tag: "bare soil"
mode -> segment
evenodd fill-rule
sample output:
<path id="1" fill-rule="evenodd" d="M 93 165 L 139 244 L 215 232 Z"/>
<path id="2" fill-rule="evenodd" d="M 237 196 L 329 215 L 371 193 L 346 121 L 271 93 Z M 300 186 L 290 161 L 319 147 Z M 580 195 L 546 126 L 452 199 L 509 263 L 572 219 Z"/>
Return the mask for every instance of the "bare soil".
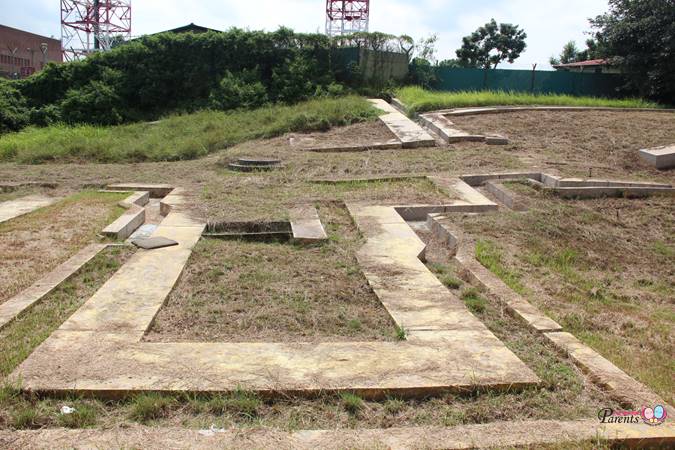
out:
<path id="1" fill-rule="evenodd" d="M 86 245 L 94 241 L 101 230 L 123 211 L 116 204 L 125 194 L 105 194 L 88 192 L 72 196 L 49 206 L 0 224 L 0 304 L 6 300 L 29 286 Z"/>
<path id="2" fill-rule="evenodd" d="M 384 143 L 390 140 L 396 140 L 396 136 L 390 131 L 381 120 L 374 121 L 356 124 L 338 128 L 334 128 L 326 132 L 295 134 L 290 134 L 289 137 L 297 147 L 302 149 L 313 148 L 331 148 L 345 146 L 370 145 L 377 143 Z"/>
<path id="3" fill-rule="evenodd" d="M 532 111 L 522 112 L 453 117 L 449 119 L 463 130 L 472 133 L 497 133 L 509 138 L 511 143 L 502 150 L 515 153 L 525 162 L 530 161 L 544 166 L 551 161 L 569 176 L 576 175 L 566 171 L 568 165 L 579 174 L 588 175 L 589 169 L 593 169 L 592 175 L 596 176 L 620 172 L 634 173 L 642 171 L 653 172 L 640 158 L 637 150 L 675 142 L 675 114 L 654 112 L 617 112 L 595 111 L 573 112 Z"/>
<path id="4" fill-rule="evenodd" d="M 341 207 L 323 206 L 319 211 L 330 238 L 329 242 L 318 246 L 305 247 L 282 243 L 261 243 L 204 239 L 197 245 L 179 282 L 158 314 L 146 338 L 150 341 L 256 342 L 394 340 L 396 334 L 395 325 L 359 270 L 354 254 L 362 242 L 348 212 Z"/>

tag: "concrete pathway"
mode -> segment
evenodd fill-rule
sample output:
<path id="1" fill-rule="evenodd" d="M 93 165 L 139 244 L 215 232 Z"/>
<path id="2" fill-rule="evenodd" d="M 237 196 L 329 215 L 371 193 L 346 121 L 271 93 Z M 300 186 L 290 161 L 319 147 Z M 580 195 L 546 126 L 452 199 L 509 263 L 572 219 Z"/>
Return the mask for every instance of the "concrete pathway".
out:
<path id="1" fill-rule="evenodd" d="M 382 121 L 397 138 L 401 141 L 404 148 L 427 147 L 433 147 L 436 143 L 433 137 L 418 125 L 385 101 L 380 99 L 370 99 L 369 101 L 376 107 L 387 113 L 379 117 Z"/>
<path id="2" fill-rule="evenodd" d="M 0 203 L 0 223 L 4 222 L 9 220 L 31 212 L 43 207 L 50 205 L 61 199 L 57 197 L 50 197 L 39 195 L 29 195 L 21 198 Z"/>

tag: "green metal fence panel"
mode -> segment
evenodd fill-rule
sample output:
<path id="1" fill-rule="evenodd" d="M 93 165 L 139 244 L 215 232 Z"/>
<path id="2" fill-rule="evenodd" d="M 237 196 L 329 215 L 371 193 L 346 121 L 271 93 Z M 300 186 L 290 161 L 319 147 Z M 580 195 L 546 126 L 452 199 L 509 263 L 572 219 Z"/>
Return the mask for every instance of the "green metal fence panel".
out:
<path id="1" fill-rule="evenodd" d="M 618 88 L 624 84 L 622 76 L 617 74 L 582 73 L 570 72 L 514 70 L 505 70 L 501 69 L 491 70 L 455 68 L 441 68 L 436 69 L 437 82 L 433 87 L 438 90 L 449 91 L 495 90 L 540 93 L 567 94 L 576 96 L 619 97 Z"/>

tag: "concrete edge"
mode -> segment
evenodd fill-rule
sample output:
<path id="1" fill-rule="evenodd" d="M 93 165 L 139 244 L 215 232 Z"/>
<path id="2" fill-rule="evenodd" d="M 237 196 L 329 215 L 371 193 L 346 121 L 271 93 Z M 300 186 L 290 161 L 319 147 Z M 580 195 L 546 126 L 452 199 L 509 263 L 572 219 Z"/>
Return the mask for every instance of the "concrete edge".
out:
<path id="1" fill-rule="evenodd" d="M 303 205 L 289 210 L 290 222 L 292 233 L 292 240 L 297 243 L 304 244 L 309 244 L 318 243 L 327 240 L 328 237 L 322 224 L 316 208 L 311 205 Z"/>
<path id="2" fill-rule="evenodd" d="M 601 424 L 598 419 L 581 419 L 572 421 L 540 420 L 500 421 L 490 423 L 447 427 L 418 427 L 366 429 L 303 430 L 291 432 L 268 428 L 196 430 L 175 427 L 167 428 L 138 425 L 108 429 L 52 429 L 0 432 L 0 445 L 17 449 L 114 448 L 146 448 L 152 450 L 161 450 L 169 448 L 192 448 L 199 449 L 222 448 L 244 449 L 253 448 L 305 449 L 372 448 L 387 448 L 395 450 L 414 448 L 465 450 L 478 448 L 535 447 L 558 443 L 586 441 L 628 445 L 635 448 L 664 447 L 675 442 L 675 427 L 669 424 L 653 428 L 644 424 Z"/>
<path id="3" fill-rule="evenodd" d="M 372 150 L 394 150 L 403 148 L 403 144 L 397 139 L 393 139 L 386 142 L 378 142 L 370 144 L 337 146 L 331 147 L 316 147 L 304 148 L 298 147 L 298 150 L 317 153 L 337 153 L 360 152 L 364 152 Z"/>
<path id="4" fill-rule="evenodd" d="M 145 208 L 133 205 L 116 220 L 102 230 L 102 234 L 118 240 L 123 240 L 127 238 L 139 227 L 145 222 Z"/>
<path id="5" fill-rule="evenodd" d="M 51 271 L 25 290 L 8 299 L 0 305 L 0 330 L 8 325 L 25 312 L 38 303 L 48 295 L 61 284 L 69 279 L 110 244 L 90 244 Z"/>

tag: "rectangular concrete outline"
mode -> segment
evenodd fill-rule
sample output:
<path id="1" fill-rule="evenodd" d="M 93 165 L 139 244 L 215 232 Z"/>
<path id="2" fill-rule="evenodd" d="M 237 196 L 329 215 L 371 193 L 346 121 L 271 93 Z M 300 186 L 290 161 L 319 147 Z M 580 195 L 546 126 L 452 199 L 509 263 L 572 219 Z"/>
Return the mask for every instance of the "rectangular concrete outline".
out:
<path id="1" fill-rule="evenodd" d="M 671 145 L 639 150 L 639 153 L 642 159 L 659 170 L 669 169 L 675 167 L 675 144 L 671 144 Z"/>
<path id="2" fill-rule="evenodd" d="M 515 211 L 524 211 L 528 209 L 523 198 L 509 189 L 501 183 L 489 180 L 485 182 L 484 186 L 487 191 L 508 208 Z"/>
<path id="3" fill-rule="evenodd" d="M 380 116 L 380 120 L 384 123 L 395 136 L 401 141 L 403 148 L 433 147 L 437 144 L 432 136 L 427 133 L 424 129 L 397 110 L 384 100 L 378 99 L 369 99 L 369 102 L 375 107 L 387 113 Z"/>
<path id="4" fill-rule="evenodd" d="M 497 422 L 488 424 L 446 428 L 413 428 L 377 430 L 302 431 L 291 434 L 285 433 L 280 436 L 284 439 L 292 439 L 295 448 L 301 448 L 299 444 L 310 440 L 306 448 L 314 448 L 322 442 L 316 440 L 323 437 L 327 438 L 326 442 L 331 444 L 337 442 L 343 445 L 346 437 L 357 445 L 376 445 L 383 441 L 392 448 L 407 448 L 422 445 L 429 448 L 474 448 L 478 446 L 509 445 L 529 445 L 600 438 L 619 443 L 625 443 L 637 446 L 664 445 L 675 441 L 675 428 L 670 422 L 661 427 L 631 426 L 613 424 L 601 425 L 594 419 L 567 422 L 550 421 Z M 12 432 L 16 434 L 30 435 L 25 442 L 32 447 L 34 442 L 43 433 L 49 434 L 51 430 L 32 432 Z M 572 356 L 574 352 L 584 348 L 593 353 L 591 349 L 581 344 L 571 348 L 568 344 L 557 346 Z M 586 370 L 591 374 L 597 371 L 591 363 L 586 363 Z M 432 437 L 421 441 L 419 436 L 425 436 L 425 432 L 430 432 Z M 54 437 L 46 438 L 50 449 L 54 444 Z M 186 442 L 197 443 L 195 436 L 190 436 Z M 161 437 L 165 437 L 171 434 L 159 429 Z M 546 333 L 547 336 L 563 335 L 568 333 Z M 654 395 L 647 389 L 649 400 L 654 400 Z M 74 441 L 81 443 L 83 436 L 79 435 Z M 147 433 L 143 437 L 143 444 L 148 443 Z M 220 435 L 231 444 L 230 436 Z M 279 433 L 275 433 L 275 441 L 279 444 Z M 239 431 L 232 431 L 236 436 L 240 436 Z M 669 413 L 672 417 L 672 408 L 668 407 Z M 545 430 L 540 435 L 535 430 Z M 339 433 L 339 439 L 332 434 Z M 460 439 L 469 436 L 467 441 Z M 12 443 L 16 442 L 12 434 Z M 128 430 L 124 436 L 129 436 Z M 553 433 L 549 428 L 554 427 Z"/>
<path id="5" fill-rule="evenodd" d="M 192 429 L 155 427 L 138 425 L 107 430 L 87 429 L 49 429 L 0 432 L 0 446 L 17 449 L 29 449 L 114 448 L 148 448 L 153 449 L 186 448 L 201 450 L 217 448 L 237 449 L 268 448 L 312 450 L 316 449 L 333 450 L 348 448 L 385 448 L 394 450 L 413 449 L 458 450 L 472 450 L 478 448 L 536 448 L 546 445 L 598 440 L 612 444 L 622 444 L 634 448 L 664 448 L 675 441 L 675 428 L 671 421 L 657 427 L 640 424 L 601 424 L 597 418 L 566 421 L 544 420 L 500 421 L 482 424 L 464 425 L 449 427 L 418 427 L 366 429 L 342 429 L 283 431 L 269 428 L 247 429 L 228 429 L 210 433 Z"/>
<path id="6" fill-rule="evenodd" d="M 35 211 L 42 208 L 53 204 L 62 199 L 59 197 L 48 197 L 37 195 L 30 195 L 16 199 L 7 201 L 0 203 L 0 223 L 8 221 Z"/>
<path id="7" fill-rule="evenodd" d="M 92 310 L 90 301 L 86 303 L 34 352 L 11 376 L 16 380 L 23 380 L 24 389 L 46 393 L 60 394 L 75 390 L 79 393 L 109 397 L 122 396 L 132 392 L 159 391 L 225 392 L 241 387 L 255 390 L 262 395 L 272 395 L 281 391 L 301 395 L 313 395 L 320 392 L 350 390 L 367 397 L 381 397 L 393 392 L 403 396 L 419 396 L 441 391 L 465 392 L 480 386 L 510 390 L 537 383 L 539 379 L 495 337 L 491 345 L 498 349 L 491 357 L 515 361 L 520 367 L 506 378 L 500 372 L 477 370 L 475 365 L 496 364 L 487 354 L 480 356 L 472 346 L 461 347 L 468 354 L 463 359 L 469 365 L 462 368 L 436 367 L 442 360 L 458 358 L 458 350 L 447 336 L 452 331 L 454 337 L 474 341 L 477 332 L 464 326 L 460 330 L 437 329 L 424 326 L 412 329 L 409 341 L 393 343 L 249 344 L 161 344 L 139 342 L 164 300 L 169 291 L 148 308 L 136 299 L 122 305 L 116 302 L 117 297 L 101 311 Z M 180 226 L 187 232 L 198 227 L 200 235 L 204 225 L 173 209 L 157 230 L 157 235 L 173 227 L 180 235 Z M 239 369 L 234 371 L 236 379 L 229 381 L 212 381 L 214 367 L 222 372 L 227 358 L 238 358 Z M 268 359 L 271 364 L 266 370 L 272 370 L 276 364 L 291 370 L 283 377 L 260 374 L 259 358 Z M 70 359 L 69 363 L 49 370 L 40 366 L 49 364 L 54 353 Z M 136 366 L 145 367 L 136 375 L 118 370 L 130 357 Z M 402 232 L 409 236 L 415 234 L 392 207 L 387 207 L 398 221 Z M 314 376 L 304 372 L 325 366 L 322 381 L 312 381 Z M 161 375 L 163 358 L 175 368 L 169 375 Z M 159 273 L 165 273 L 168 260 L 163 257 L 157 261 Z M 137 273 L 131 260 L 115 276 L 124 272 Z M 181 260 L 187 262 L 189 251 L 174 248 L 153 251 L 186 251 Z M 216 365 L 209 369 L 204 358 L 207 354 Z M 248 374 L 248 382 L 236 376 L 242 370 Z M 139 259 L 145 256 L 141 251 L 131 258 Z M 77 374 L 68 382 L 68 372 Z M 120 314 L 124 315 L 123 320 L 113 320 Z M 415 264 L 422 264 L 414 253 Z M 178 277 L 171 277 L 171 288 Z M 99 368 L 102 361 L 107 367 Z M 119 286 L 125 293 L 127 288 Z"/>

